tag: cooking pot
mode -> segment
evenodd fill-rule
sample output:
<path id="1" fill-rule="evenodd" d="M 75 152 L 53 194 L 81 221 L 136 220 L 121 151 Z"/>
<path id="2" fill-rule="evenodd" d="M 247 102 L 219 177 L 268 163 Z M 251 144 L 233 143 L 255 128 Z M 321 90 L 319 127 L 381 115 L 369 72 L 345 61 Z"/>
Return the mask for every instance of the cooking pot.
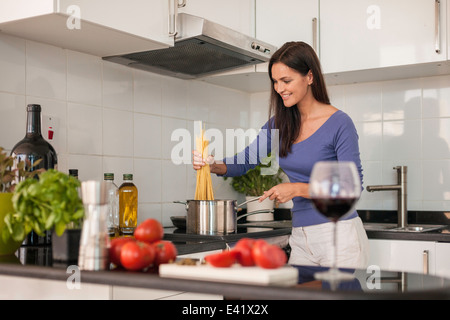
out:
<path id="1" fill-rule="evenodd" d="M 187 212 L 186 221 L 186 233 L 190 234 L 213 235 L 219 235 L 233 233 L 237 232 L 237 220 L 246 216 L 259 213 L 272 212 L 274 210 L 258 210 L 247 213 L 237 217 L 237 213 L 240 209 L 238 208 L 249 202 L 255 201 L 259 199 L 259 197 L 257 197 L 246 201 L 238 205 L 236 200 L 198 200 L 174 201 L 174 203 L 178 203 L 185 204 Z"/>

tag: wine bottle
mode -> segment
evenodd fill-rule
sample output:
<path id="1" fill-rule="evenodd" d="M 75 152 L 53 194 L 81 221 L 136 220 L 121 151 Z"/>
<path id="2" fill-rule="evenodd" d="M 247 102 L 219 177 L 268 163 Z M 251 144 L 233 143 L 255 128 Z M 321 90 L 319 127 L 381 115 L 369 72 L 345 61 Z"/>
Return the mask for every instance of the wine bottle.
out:
<path id="1" fill-rule="evenodd" d="M 132 235 L 137 225 L 138 194 L 137 187 L 133 183 L 133 174 L 123 174 L 123 178 L 124 182 L 122 184 L 119 188 L 119 235 Z"/>
<path id="2" fill-rule="evenodd" d="M 10 154 L 15 158 L 13 168 L 17 168 L 18 164 L 23 161 L 25 162 L 25 169 L 31 172 L 42 168 L 47 169 L 57 169 L 57 155 L 53 147 L 42 137 L 41 130 L 41 106 L 37 104 L 29 104 L 27 107 L 27 112 L 26 133 L 25 137 L 14 146 Z M 23 243 L 25 245 L 42 245 L 51 244 L 51 231 L 45 232 L 45 236 L 39 236 L 32 230 Z M 40 163 L 36 164 L 39 159 L 43 159 Z"/>

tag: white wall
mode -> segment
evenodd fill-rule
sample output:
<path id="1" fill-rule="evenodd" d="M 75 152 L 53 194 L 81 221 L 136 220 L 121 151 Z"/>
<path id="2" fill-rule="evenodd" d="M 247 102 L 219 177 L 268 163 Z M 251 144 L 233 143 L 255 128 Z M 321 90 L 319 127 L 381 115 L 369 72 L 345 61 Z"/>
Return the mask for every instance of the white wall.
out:
<path id="1" fill-rule="evenodd" d="M 182 204 L 173 204 L 174 200 L 192 199 L 195 191 L 195 172 L 190 164 L 174 165 L 171 160 L 172 147 L 180 142 L 171 140 L 171 134 L 175 129 L 186 128 L 193 134 L 193 120 L 203 120 L 207 128 L 217 128 L 223 131 L 227 128 L 248 127 L 249 94 L 216 86 L 198 81 L 185 81 L 136 70 L 101 60 L 101 58 L 35 42 L 0 34 L 0 145 L 9 151 L 25 135 L 26 105 L 30 103 L 41 104 L 43 112 L 43 135 L 46 136 L 48 124 L 47 116 L 51 116 L 56 135 L 52 144 L 58 153 L 58 170 L 65 172 L 72 168 L 78 168 L 80 180 L 103 180 L 103 172 L 114 172 L 116 184 L 122 184 L 122 173 L 132 173 L 139 192 L 139 221 L 149 217 L 160 219 L 166 225 L 171 225 L 170 216 L 186 214 Z M 229 182 L 214 176 L 213 181 L 217 198 L 228 199 L 241 198 L 229 187 Z"/>
<path id="2" fill-rule="evenodd" d="M 396 172 L 393 167 L 399 165 L 408 165 L 408 210 L 450 211 L 450 75 L 411 79 L 332 86 L 328 88 L 332 104 L 350 115 L 355 123 L 360 139 L 360 148 L 364 177 L 364 186 L 378 184 L 396 184 Z M 369 193 L 365 191 L 358 205 L 358 209 L 382 209 L 397 210 L 396 192 L 390 191 Z M 267 121 L 268 92 L 252 94 L 250 123 L 254 128 Z"/>

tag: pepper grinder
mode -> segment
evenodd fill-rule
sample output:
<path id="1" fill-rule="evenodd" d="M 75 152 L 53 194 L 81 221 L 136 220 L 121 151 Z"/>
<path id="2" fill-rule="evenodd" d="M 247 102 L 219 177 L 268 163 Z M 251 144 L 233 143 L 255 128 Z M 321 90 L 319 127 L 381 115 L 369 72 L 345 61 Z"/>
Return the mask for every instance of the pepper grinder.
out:
<path id="1" fill-rule="evenodd" d="M 109 262 L 108 252 L 109 248 L 109 239 L 106 220 L 107 215 L 108 188 L 105 182 L 95 181 L 86 181 L 81 183 L 82 200 L 85 208 L 85 216 L 81 236 L 78 263 L 80 270 L 89 270 L 93 271 L 100 270 L 106 270 Z"/>

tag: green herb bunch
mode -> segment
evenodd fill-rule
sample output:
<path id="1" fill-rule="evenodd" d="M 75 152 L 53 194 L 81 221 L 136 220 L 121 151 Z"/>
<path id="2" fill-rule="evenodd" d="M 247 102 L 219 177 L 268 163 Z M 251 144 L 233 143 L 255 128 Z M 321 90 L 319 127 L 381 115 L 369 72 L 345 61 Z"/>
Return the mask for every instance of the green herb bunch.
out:
<path id="1" fill-rule="evenodd" d="M 4 148 L 0 147 L 0 192 L 5 193 L 14 192 L 16 185 L 16 181 L 36 175 L 37 175 L 44 171 L 44 169 L 40 169 L 32 171 L 25 170 L 27 164 L 31 169 L 39 164 L 43 160 L 40 159 L 31 166 L 27 160 L 28 163 L 21 161 L 18 163 L 16 168 L 13 168 L 14 162 L 14 157 L 8 155 L 4 150 Z"/>
<path id="2" fill-rule="evenodd" d="M 281 176 L 282 172 L 281 168 L 278 167 L 272 175 L 266 175 L 261 174 L 261 168 L 270 168 L 270 163 L 266 164 L 260 164 L 254 168 L 247 171 L 244 175 L 240 176 L 234 177 L 232 179 L 231 185 L 235 191 L 245 194 L 247 196 L 260 196 L 266 191 L 282 182 Z"/>
<path id="3" fill-rule="evenodd" d="M 2 237 L 4 241 L 11 237 L 16 241 L 22 241 L 28 233 L 34 230 L 37 234 L 42 236 L 46 230 L 50 230 L 54 228 L 57 235 L 61 236 L 70 222 L 79 222 L 84 216 L 84 210 L 83 205 L 78 193 L 80 182 L 75 178 L 66 174 L 52 169 L 50 169 L 40 174 L 39 179 L 25 179 L 18 184 L 12 199 L 14 210 L 15 212 L 5 215 L 5 227 L 2 231 Z"/>

